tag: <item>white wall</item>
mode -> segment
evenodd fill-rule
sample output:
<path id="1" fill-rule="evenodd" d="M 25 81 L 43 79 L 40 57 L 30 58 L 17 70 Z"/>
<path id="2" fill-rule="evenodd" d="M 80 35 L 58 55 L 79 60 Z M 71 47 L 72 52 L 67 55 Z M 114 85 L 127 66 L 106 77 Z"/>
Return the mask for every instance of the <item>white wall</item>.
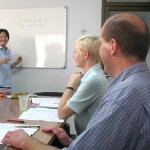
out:
<path id="1" fill-rule="evenodd" d="M 74 43 L 77 38 L 83 34 L 82 32 L 85 28 L 86 31 L 85 34 L 92 34 L 99 35 L 101 24 L 101 0 L 24 0 L 26 1 L 20 0 L 0 0 L 0 9 L 3 8 L 25 8 L 29 7 L 30 8 L 51 7 L 66 6 L 68 7 L 67 20 L 67 64 L 65 69 L 29 69 L 21 68 L 13 69 L 12 72 L 12 80 L 13 90 L 14 92 L 18 92 L 25 91 L 31 93 L 42 91 L 59 91 L 63 92 L 69 79 L 71 74 L 79 70 L 79 68 L 76 68 L 72 56 L 74 49 Z M 71 133 L 75 133 L 73 120 L 73 116 L 69 120 L 70 125 L 71 123 Z M 10 37 L 11 39 L 11 35 L 10 33 Z M 13 54 L 13 50 L 12 48 L 12 52 Z"/>
<path id="2" fill-rule="evenodd" d="M 92 34 L 99 35 L 99 33 L 101 25 L 101 0 L 67 0 L 24 0 L 26 1 L 18 0 L 8 0 L 6 1 L 0 0 L 0 8 L 24 8 L 28 7 L 30 8 L 51 7 L 66 6 L 68 7 L 67 20 L 67 64 L 65 69 L 34 69 L 36 68 L 31 69 L 21 68 L 13 69 L 12 72 L 12 79 L 13 91 L 15 92 L 26 91 L 30 93 L 32 93 L 42 91 L 61 91 L 63 92 L 67 82 L 72 72 L 74 72 L 78 70 L 79 69 L 75 67 L 74 60 L 72 59 L 72 55 L 74 48 L 74 43 L 77 37 L 81 36 L 82 34 L 81 30 L 85 29 L 86 30 L 85 34 Z M 10 34 L 10 39 L 11 37 L 11 32 Z M 12 48 L 12 52 L 13 54 L 13 50 Z"/>

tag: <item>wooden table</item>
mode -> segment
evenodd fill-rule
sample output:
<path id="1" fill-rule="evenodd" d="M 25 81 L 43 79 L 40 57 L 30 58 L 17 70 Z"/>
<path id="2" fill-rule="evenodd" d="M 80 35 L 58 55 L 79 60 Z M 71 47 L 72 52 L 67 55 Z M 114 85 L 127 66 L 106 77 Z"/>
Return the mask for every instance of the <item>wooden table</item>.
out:
<path id="1" fill-rule="evenodd" d="M 19 103 L 18 99 L 10 99 L 7 97 L 3 97 L 5 98 L 0 97 L 0 120 L 1 124 L 3 122 L 7 122 L 7 119 L 18 119 L 19 117 L 19 116 L 24 112 L 19 109 Z M 39 130 L 32 136 L 35 138 L 41 141 L 46 144 L 50 144 L 54 141 L 55 137 L 56 136 L 52 133 L 45 133 L 41 131 L 42 129 L 43 128 L 53 126 L 63 127 L 64 123 L 60 122 L 52 122 L 42 121 L 38 121 L 26 120 L 26 123 L 29 124 L 34 124 L 38 125 L 37 124 L 41 126 L 40 130 Z M 37 107 L 35 106 L 29 101 L 29 103 L 28 108 L 33 107 Z M 8 148 L 7 146 L 7 150 L 14 149 L 16 149 L 11 147 Z"/>

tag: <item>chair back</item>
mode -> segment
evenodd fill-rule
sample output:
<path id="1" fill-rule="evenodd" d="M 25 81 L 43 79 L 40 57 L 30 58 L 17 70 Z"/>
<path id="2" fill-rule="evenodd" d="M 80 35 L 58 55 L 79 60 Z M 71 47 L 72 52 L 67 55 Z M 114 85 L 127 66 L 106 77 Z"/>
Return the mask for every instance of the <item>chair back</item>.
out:
<path id="1" fill-rule="evenodd" d="M 37 93 L 33 93 L 39 96 L 51 96 L 62 97 L 63 93 L 61 92 L 35 92 Z"/>

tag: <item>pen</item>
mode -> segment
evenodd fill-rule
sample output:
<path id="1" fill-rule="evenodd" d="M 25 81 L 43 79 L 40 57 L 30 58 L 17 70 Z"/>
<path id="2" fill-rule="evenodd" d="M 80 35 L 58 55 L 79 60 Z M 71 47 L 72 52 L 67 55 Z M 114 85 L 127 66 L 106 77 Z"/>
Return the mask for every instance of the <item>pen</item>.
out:
<path id="1" fill-rule="evenodd" d="M 9 119 L 6 121 L 10 122 L 23 123 L 25 123 L 25 121 L 21 120 L 15 120 Z"/>
<path id="2" fill-rule="evenodd" d="M 19 126 L 15 126 L 13 127 L 22 128 L 40 128 L 40 125 L 27 125 L 21 126 L 17 125 Z"/>

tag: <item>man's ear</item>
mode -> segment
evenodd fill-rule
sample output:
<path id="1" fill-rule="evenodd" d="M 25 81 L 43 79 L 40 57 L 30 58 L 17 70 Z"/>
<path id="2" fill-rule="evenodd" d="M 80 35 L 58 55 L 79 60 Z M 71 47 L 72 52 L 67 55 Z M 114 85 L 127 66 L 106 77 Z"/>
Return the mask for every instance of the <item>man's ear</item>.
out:
<path id="1" fill-rule="evenodd" d="M 116 55 L 116 54 L 118 50 L 118 45 L 116 40 L 115 39 L 111 39 L 111 43 L 110 41 L 111 47 L 111 55 Z"/>

